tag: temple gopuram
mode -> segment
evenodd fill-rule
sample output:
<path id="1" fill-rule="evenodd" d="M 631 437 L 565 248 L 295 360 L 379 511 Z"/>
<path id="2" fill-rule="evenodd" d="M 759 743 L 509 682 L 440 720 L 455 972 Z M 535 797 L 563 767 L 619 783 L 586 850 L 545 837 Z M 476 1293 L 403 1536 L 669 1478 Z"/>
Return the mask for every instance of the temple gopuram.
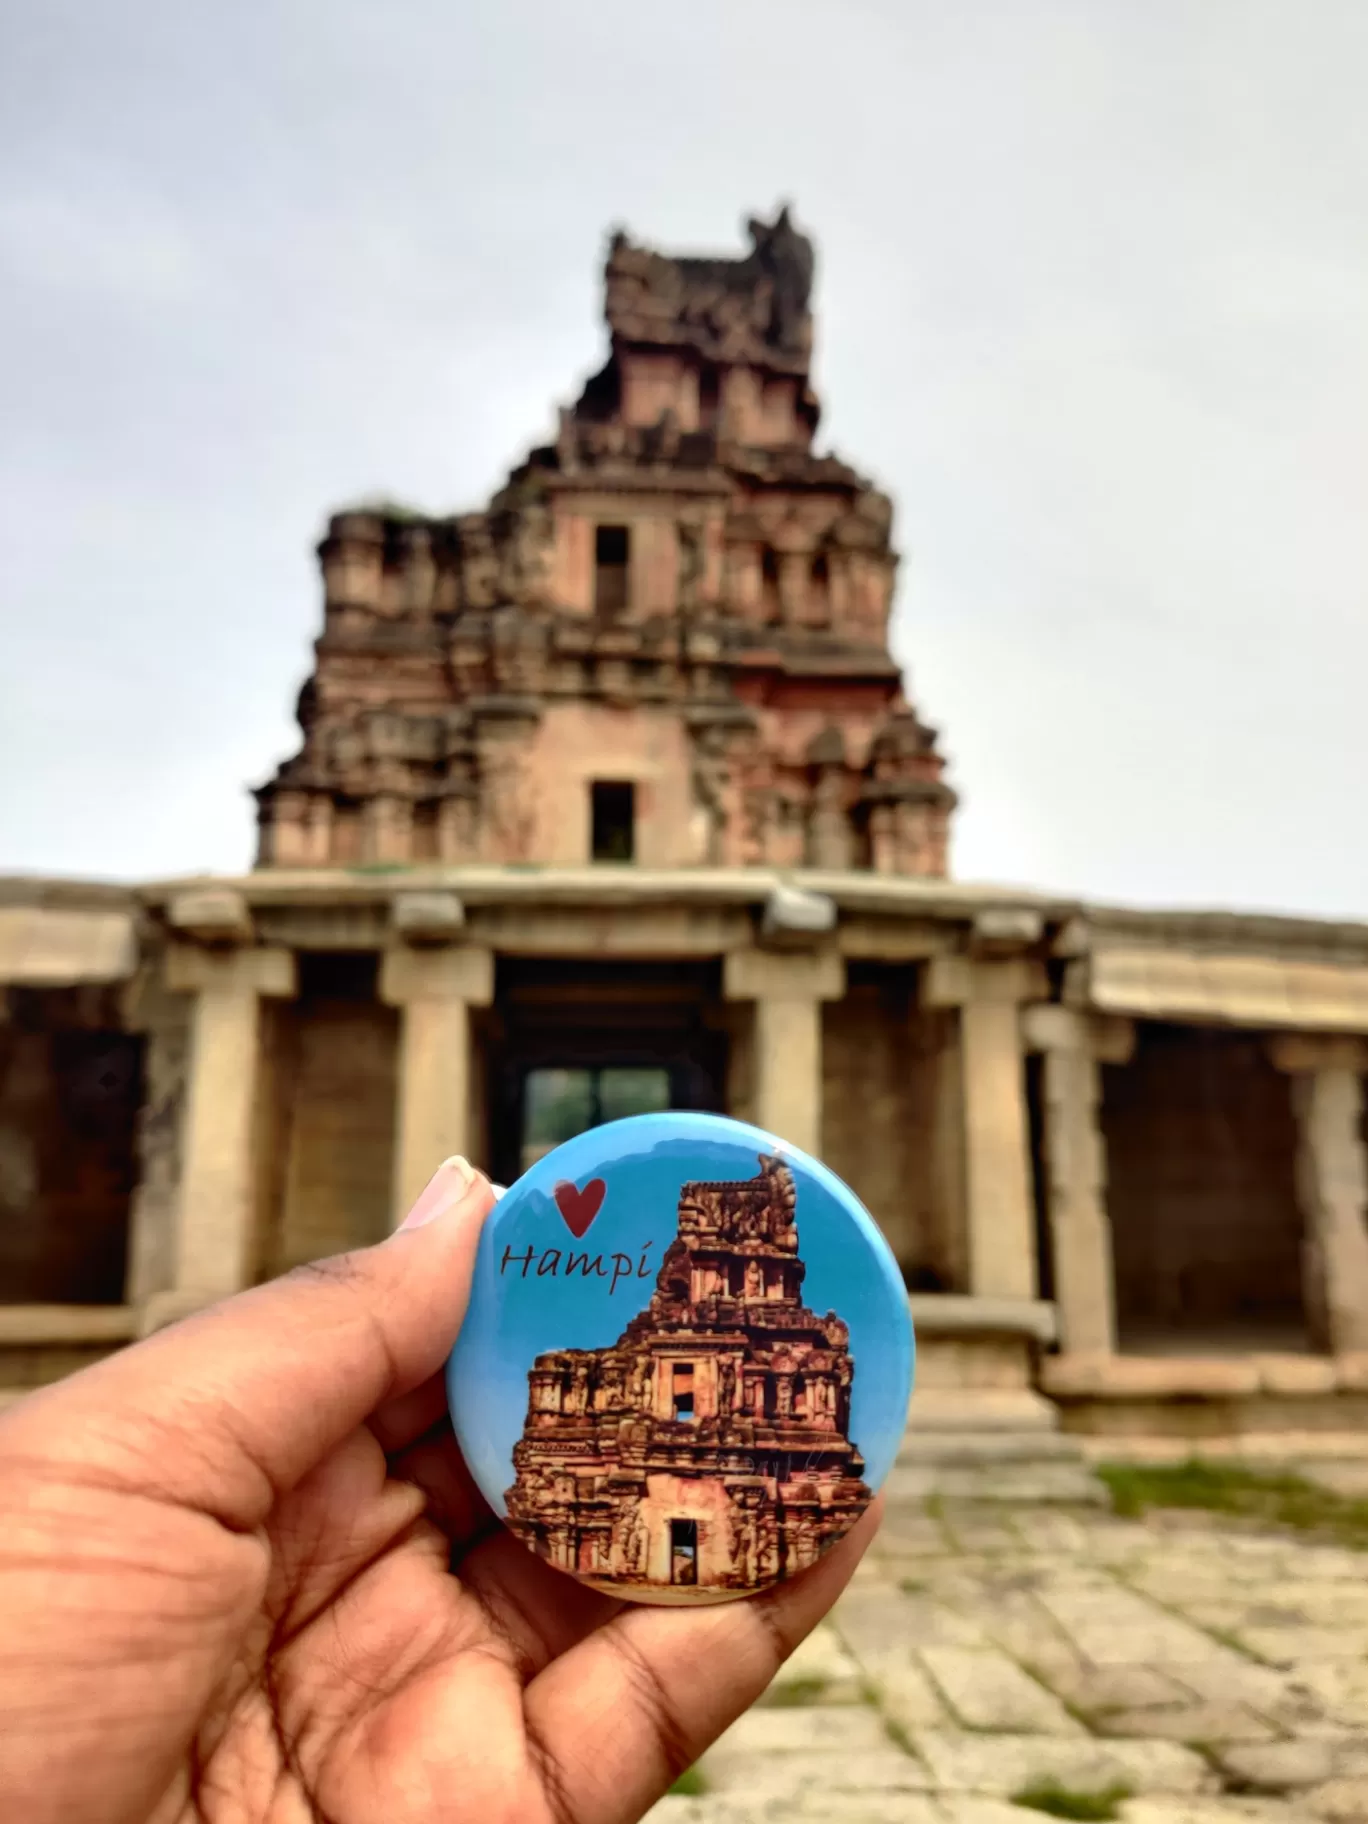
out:
<path id="1" fill-rule="evenodd" d="M 415 863 L 636 861 L 653 866 L 772 864 L 943 876 L 952 802 L 934 736 L 908 704 L 886 640 L 895 573 L 891 502 L 840 459 L 812 448 L 821 410 L 810 383 L 812 248 L 783 211 L 773 225 L 750 223 L 751 253 L 741 260 L 670 259 L 614 236 L 604 272 L 610 358 L 561 418 L 555 443 L 535 449 L 483 512 L 436 519 L 376 510 L 335 514 L 320 549 L 326 614 L 314 673 L 299 699 L 303 749 L 258 793 L 261 865 L 288 867 Z"/>
<path id="2" fill-rule="evenodd" d="M 984 1434 L 1011 1431 L 1014 1462 L 1038 1452 L 1042 1488 L 1077 1447 L 1075 1435 L 1368 1439 L 1368 925 L 1219 910 L 1138 910 L 1037 887 L 960 882 L 948 870 L 953 798 L 942 752 L 888 650 L 895 580 L 914 635 L 917 579 L 898 575 L 889 498 L 823 443 L 812 380 L 814 245 L 785 209 L 717 257 L 661 252 L 614 234 L 603 265 L 605 338 L 555 425 L 481 510 L 429 515 L 367 503 L 333 513 L 321 543 L 321 631 L 298 705 L 302 744 L 258 791 L 258 864 L 238 875 L 119 883 L 19 878 L 0 882 L 0 1398 L 63 1374 L 240 1287 L 389 1233 L 443 1157 L 461 1152 L 507 1184 L 560 1141 L 612 1117 L 668 1108 L 726 1112 L 821 1158 L 857 1191 L 902 1267 L 918 1337 L 918 1387 L 907 1448 L 972 1456 Z M 624 1351 L 693 1367 L 696 1440 L 707 1435 L 722 1356 L 734 1357 L 733 1426 L 784 1426 L 743 1406 L 754 1362 L 718 1320 L 689 1353 L 670 1281 Z M 567 1515 L 557 1545 L 621 1574 L 628 1544 Z M 544 1392 L 579 1398 L 572 1364 L 547 1368 Z"/>
<path id="3" fill-rule="evenodd" d="M 609 1349 L 553 1351 L 538 1356 L 530 1372 L 527 1422 L 513 1455 L 516 1479 L 506 1501 L 511 1530 L 551 1564 L 613 1587 L 747 1592 L 804 1568 L 850 1527 L 871 1499 L 861 1456 L 847 1436 L 853 1375 L 847 1327 L 833 1311 L 821 1318 L 803 1305 L 794 1179 L 781 1158 L 761 1156 L 759 1176 L 745 1182 L 684 1184 L 679 1198 L 677 1235 L 667 1250 L 651 1301 Z"/>

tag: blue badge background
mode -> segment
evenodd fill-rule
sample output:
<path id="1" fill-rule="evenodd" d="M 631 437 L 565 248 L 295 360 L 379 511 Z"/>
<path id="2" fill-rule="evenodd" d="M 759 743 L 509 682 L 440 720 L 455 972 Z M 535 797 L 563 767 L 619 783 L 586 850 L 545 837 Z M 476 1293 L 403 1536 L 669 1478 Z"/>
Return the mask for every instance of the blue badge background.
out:
<path id="1" fill-rule="evenodd" d="M 824 1166 L 759 1129 L 721 1117 L 670 1113 L 639 1116 L 593 1129 L 556 1148 L 511 1187 L 487 1220 L 480 1240 L 468 1315 L 446 1373 L 454 1429 L 472 1473 L 496 1513 L 506 1512 L 505 1496 L 514 1479 L 512 1451 L 525 1426 L 529 1370 L 537 1354 L 550 1349 L 603 1347 L 616 1343 L 631 1318 L 648 1304 L 666 1249 L 677 1231 L 677 1203 L 683 1182 L 746 1179 L 758 1174 L 760 1154 L 781 1153 L 795 1176 L 799 1256 L 805 1263 L 804 1302 L 820 1315 L 833 1309 L 849 1327 L 854 1368 L 850 1436 L 866 1458 L 866 1481 L 876 1489 L 891 1467 L 904 1431 L 915 1347 L 902 1275 L 875 1223 L 849 1189 Z M 583 1239 L 573 1238 L 553 1200 L 554 1184 L 567 1179 L 581 1186 L 596 1176 L 608 1187 L 599 1212 Z M 609 1277 L 566 1277 L 563 1266 L 570 1250 L 602 1254 Z M 515 1263 L 500 1277 L 499 1264 L 506 1247 L 519 1254 L 530 1245 L 535 1257 L 525 1280 Z M 562 1249 L 561 1273 L 537 1279 L 535 1258 L 548 1248 Z M 631 1255 L 632 1272 L 610 1293 L 613 1252 Z M 648 1278 L 635 1277 L 642 1246 L 649 1241 Z"/>

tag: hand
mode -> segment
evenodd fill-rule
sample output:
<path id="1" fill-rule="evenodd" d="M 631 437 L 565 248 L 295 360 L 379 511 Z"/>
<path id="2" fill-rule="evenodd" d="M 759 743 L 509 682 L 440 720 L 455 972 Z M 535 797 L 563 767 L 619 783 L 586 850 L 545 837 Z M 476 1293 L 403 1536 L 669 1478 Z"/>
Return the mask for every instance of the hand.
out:
<path id="1" fill-rule="evenodd" d="M 609 1824 L 636 1819 L 752 1700 L 841 1592 L 877 1522 L 872 1511 L 817 1566 L 795 1581 L 741 1602 L 690 1610 L 620 1605 L 544 1565 L 503 1529 L 476 1491 L 450 1433 L 440 1371 L 464 1316 L 478 1232 L 493 1200 L 488 1183 L 460 1161 L 447 1162 L 402 1230 L 375 1248 L 317 1263 L 203 1312 L 64 1382 L 25 1398 L 0 1418 L 0 1784 L 5 1816 L 29 1824 L 257 1824 L 444 1824 Z"/>

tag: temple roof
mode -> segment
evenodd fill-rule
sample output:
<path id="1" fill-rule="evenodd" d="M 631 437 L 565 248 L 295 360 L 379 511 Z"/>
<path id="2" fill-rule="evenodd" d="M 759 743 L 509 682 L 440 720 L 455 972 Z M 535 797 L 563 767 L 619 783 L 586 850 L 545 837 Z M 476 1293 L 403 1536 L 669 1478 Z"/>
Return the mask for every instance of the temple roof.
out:
<path id="1" fill-rule="evenodd" d="M 811 294 L 815 267 L 813 242 L 796 228 L 785 205 L 771 224 L 752 218 L 747 224 L 751 250 L 739 257 L 672 256 L 633 244 L 621 230 L 612 237 L 605 271 L 607 320 L 615 340 L 638 345 L 691 348 L 706 358 L 724 363 L 742 363 L 806 377 L 812 350 Z"/>

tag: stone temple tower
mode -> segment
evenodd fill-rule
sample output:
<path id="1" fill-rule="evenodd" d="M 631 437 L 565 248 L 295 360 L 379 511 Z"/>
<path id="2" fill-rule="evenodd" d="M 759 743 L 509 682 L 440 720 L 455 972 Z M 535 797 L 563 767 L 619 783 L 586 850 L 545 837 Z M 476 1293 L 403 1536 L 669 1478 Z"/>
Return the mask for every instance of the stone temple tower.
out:
<path id="1" fill-rule="evenodd" d="M 431 519 L 380 506 L 336 513 L 320 548 L 326 611 L 314 669 L 298 700 L 304 745 L 258 792 L 261 866 L 630 861 L 661 867 L 763 864 L 943 876 L 952 803 L 934 735 L 908 703 L 886 637 L 895 573 L 890 502 L 839 458 L 813 450 L 820 409 L 811 384 L 813 246 L 783 210 L 773 223 L 749 223 L 750 250 L 740 258 L 668 257 L 613 236 L 604 273 L 610 357 L 559 421 L 555 442 L 533 450 L 484 511 Z"/>

